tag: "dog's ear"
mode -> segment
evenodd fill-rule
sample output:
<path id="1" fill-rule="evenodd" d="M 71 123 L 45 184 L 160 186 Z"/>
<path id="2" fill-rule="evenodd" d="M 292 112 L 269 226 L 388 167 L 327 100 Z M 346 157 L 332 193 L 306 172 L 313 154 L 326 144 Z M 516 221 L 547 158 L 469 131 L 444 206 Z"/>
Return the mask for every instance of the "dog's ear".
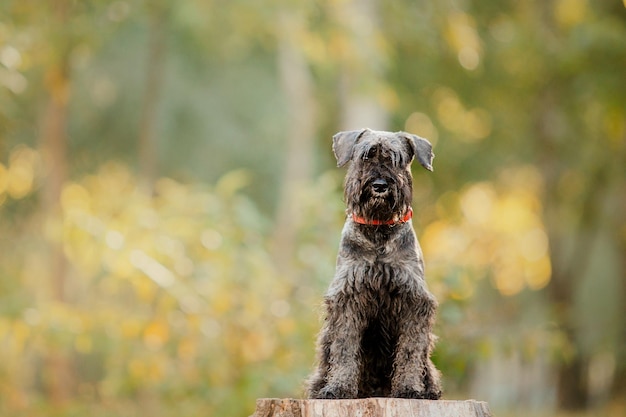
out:
<path id="1" fill-rule="evenodd" d="M 340 167 L 344 165 L 352 159 L 354 147 L 358 140 L 368 129 L 360 129 L 362 130 L 344 131 L 340 132 L 334 135 L 332 149 L 337 160 L 337 166 Z"/>
<path id="2" fill-rule="evenodd" d="M 412 151 L 414 155 L 422 166 L 428 170 L 433 171 L 432 163 L 435 155 L 432 150 L 432 146 L 430 142 L 422 137 L 404 132 L 397 132 L 401 137 L 405 138 L 408 143 L 409 147 Z"/>

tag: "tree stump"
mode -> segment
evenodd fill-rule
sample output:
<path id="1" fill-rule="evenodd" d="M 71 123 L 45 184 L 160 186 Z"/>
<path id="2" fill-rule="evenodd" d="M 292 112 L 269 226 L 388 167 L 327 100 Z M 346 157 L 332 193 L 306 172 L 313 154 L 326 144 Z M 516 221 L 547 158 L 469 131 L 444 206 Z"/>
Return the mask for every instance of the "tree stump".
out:
<path id="1" fill-rule="evenodd" d="M 257 400 L 255 413 L 250 417 L 341 417 L 345 416 L 370 417 L 492 417 L 487 403 L 473 400 L 458 401 L 446 400 L 421 400 L 390 398 L 375 398 L 344 400 L 313 400 L 291 399 L 278 399 L 269 398 Z"/>

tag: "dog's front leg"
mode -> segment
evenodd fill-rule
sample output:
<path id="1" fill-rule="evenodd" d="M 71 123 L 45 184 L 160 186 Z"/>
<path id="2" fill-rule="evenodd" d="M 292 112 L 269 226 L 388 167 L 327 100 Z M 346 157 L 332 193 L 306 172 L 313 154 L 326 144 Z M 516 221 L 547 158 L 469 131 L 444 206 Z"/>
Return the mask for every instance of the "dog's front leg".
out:
<path id="1" fill-rule="evenodd" d="M 361 361 L 361 338 L 366 324 L 362 314 L 359 314 L 355 301 L 344 294 L 340 294 L 326 299 L 328 314 L 320 336 L 320 350 L 322 354 L 321 362 L 327 364 L 327 370 L 325 380 L 325 386 L 317 392 L 316 398 L 333 399 L 345 399 L 358 398 L 358 385 Z"/>
<path id="2" fill-rule="evenodd" d="M 431 329 L 436 308 L 436 302 L 433 297 L 428 294 L 415 302 L 403 304 L 417 306 L 410 311 L 405 310 L 401 315 L 403 318 L 401 324 L 402 329 L 397 343 L 392 381 L 392 396 L 403 398 L 417 398 L 438 399 L 441 394 L 438 378 L 438 372 L 430 362 L 429 355 L 432 343 Z"/>

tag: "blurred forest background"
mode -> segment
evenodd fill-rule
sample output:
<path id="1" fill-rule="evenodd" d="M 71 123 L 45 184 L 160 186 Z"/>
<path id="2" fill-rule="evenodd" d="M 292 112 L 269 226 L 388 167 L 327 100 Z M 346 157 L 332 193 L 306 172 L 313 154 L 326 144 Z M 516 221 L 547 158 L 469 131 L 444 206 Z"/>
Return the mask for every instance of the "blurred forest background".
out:
<path id="1" fill-rule="evenodd" d="M 257 397 L 301 397 L 302 382 L 313 366 L 315 333 L 320 329 L 321 298 L 331 278 L 343 219 L 342 170 L 337 169 L 330 148 L 332 134 L 347 129 L 405 130 L 428 138 L 435 147 L 435 173 L 415 168 L 414 224 L 425 253 L 428 284 L 440 301 L 435 360 L 444 375 L 446 397 L 486 399 L 498 416 L 531 415 L 626 416 L 626 8 L 620 0 L 449 0 L 441 1 L 377 0 L 261 1 L 239 0 L 2 0 L 0 10 L 0 416 L 249 416 Z"/>

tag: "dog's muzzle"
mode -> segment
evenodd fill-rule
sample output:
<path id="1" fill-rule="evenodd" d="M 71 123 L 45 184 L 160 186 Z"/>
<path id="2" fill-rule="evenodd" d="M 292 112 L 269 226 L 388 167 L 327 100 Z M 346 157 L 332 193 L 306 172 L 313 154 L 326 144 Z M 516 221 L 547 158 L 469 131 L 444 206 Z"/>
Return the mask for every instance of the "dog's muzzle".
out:
<path id="1" fill-rule="evenodd" d="M 371 185 L 373 193 L 379 195 L 384 194 L 388 191 L 389 187 L 389 186 L 388 182 L 384 179 L 380 178 L 372 182 Z"/>

